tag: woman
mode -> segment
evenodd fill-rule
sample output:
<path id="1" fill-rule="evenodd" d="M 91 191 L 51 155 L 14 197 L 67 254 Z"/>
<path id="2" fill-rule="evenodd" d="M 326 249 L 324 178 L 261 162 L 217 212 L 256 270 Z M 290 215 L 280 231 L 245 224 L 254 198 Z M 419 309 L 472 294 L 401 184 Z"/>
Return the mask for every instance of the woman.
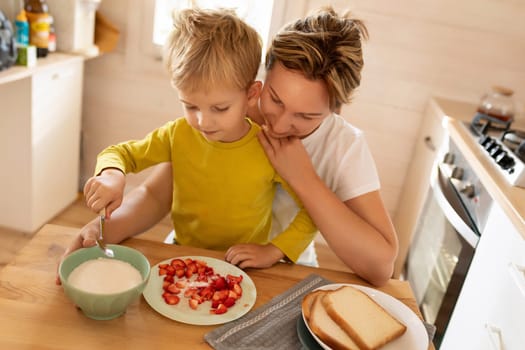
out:
<path id="1" fill-rule="evenodd" d="M 324 8 L 308 16 L 284 27 L 275 37 L 266 57 L 266 78 L 257 109 L 249 111 L 250 118 L 263 125 L 264 133 L 259 135 L 259 139 L 277 172 L 287 181 L 301 201 L 329 245 L 339 258 L 357 274 L 372 284 L 379 286 L 387 282 L 392 274 L 398 247 L 396 234 L 379 192 L 380 185 L 374 163 L 361 131 L 353 127 L 336 114 L 342 104 L 350 102 L 351 92 L 360 85 L 360 74 L 363 64 L 361 41 L 368 35 L 362 21 L 351 18 L 349 13 L 339 17 L 332 8 Z M 128 194 L 121 206 L 106 223 L 105 232 L 113 232 L 111 242 L 119 242 L 132 231 L 137 234 L 149 228 L 169 212 L 171 203 L 171 166 L 161 166 L 140 186 Z M 226 253 L 226 260 L 243 268 L 256 267 L 250 259 L 256 246 L 251 244 L 242 244 L 231 247 Z M 93 237 L 98 233 L 97 221 L 95 220 L 83 228 L 67 250 L 66 254 L 80 247 L 94 245 Z M 285 227 L 295 208 L 280 193 L 273 204 L 278 223 Z"/>

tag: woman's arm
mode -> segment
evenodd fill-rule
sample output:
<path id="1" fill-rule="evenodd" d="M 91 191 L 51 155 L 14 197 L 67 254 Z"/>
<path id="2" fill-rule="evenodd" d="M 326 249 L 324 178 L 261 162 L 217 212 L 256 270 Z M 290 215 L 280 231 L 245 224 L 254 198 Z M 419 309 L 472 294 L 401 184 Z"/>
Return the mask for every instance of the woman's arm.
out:
<path id="1" fill-rule="evenodd" d="M 397 235 L 378 191 L 374 191 L 343 202 L 330 190 L 316 173 L 311 161 L 300 140 L 296 138 L 275 139 L 267 137 L 264 133 L 259 133 L 259 139 L 276 170 L 288 183 L 302 202 L 308 213 L 331 248 L 342 261 L 361 277 L 373 284 L 379 286 L 387 282 L 392 275 L 394 264 L 398 249 Z"/>

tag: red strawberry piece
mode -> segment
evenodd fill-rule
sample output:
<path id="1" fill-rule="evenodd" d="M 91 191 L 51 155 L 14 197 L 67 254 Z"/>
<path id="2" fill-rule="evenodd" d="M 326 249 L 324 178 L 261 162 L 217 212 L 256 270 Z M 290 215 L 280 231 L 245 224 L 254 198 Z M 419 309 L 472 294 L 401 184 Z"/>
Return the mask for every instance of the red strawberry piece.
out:
<path id="1" fill-rule="evenodd" d="M 173 259 L 170 264 L 176 269 L 181 268 L 181 267 L 184 268 L 186 267 L 186 263 L 181 259 L 176 258 L 178 259 Z"/>
<path id="2" fill-rule="evenodd" d="M 180 299 L 177 295 L 176 295 L 170 294 L 172 295 L 166 295 L 164 298 L 165 302 L 169 305 L 175 305 L 179 303 Z"/>
<path id="3" fill-rule="evenodd" d="M 167 274 L 167 270 L 165 269 L 163 269 L 159 268 L 159 273 L 158 271 L 159 276 L 162 276 Z"/>
<path id="4" fill-rule="evenodd" d="M 182 290 L 178 288 L 175 284 L 171 283 L 167 288 L 167 291 L 174 294 L 179 294 L 181 291 Z"/>
<path id="5" fill-rule="evenodd" d="M 181 289 L 185 288 L 187 284 L 187 281 L 185 280 L 177 280 L 175 283 L 176 286 Z"/>
<path id="6" fill-rule="evenodd" d="M 222 290 L 227 288 L 228 286 L 226 281 L 224 277 L 220 276 L 213 282 L 213 285 L 216 290 Z"/>
<path id="7" fill-rule="evenodd" d="M 228 308 L 232 307 L 235 303 L 236 301 L 236 299 L 229 297 L 224 301 L 224 303 L 223 304 Z"/>
<path id="8" fill-rule="evenodd" d="M 189 304 L 190 308 L 193 308 L 191 309 L 195 310 L 197 309 L 199 304 L 198 301 L 199 300 L 193 299 L 189 299 Z"/>
<path id="9" fill-rule="evenodd" d="M 212 310 L 214 312 L 212 313 L 219 314 L 224 314 L 228 309 L 225 305 L 221 303 L 221 305 L 220 303 L 216 309 Z"/>
<path id="10" fill-rule="evenodd" d="M 164 277 L 164 281 L 172 283 L 174 282 L 174 276 L 172 275 L 167 275 Z"/>
<path id="11" fill-rule="evenodd" d="M 242 289 L 239 284 L 234 284 L 231 290 L 235 292 L 238 296 L 241 296 L 242 294 Z"/>
<path id="12" fill-rule="evenodd" d="M 236 300 L 240 298 L 240 296 L 232 290 L 229 290 L 228 297 L 229 298 L 234 298 L 232 299 Z"/>

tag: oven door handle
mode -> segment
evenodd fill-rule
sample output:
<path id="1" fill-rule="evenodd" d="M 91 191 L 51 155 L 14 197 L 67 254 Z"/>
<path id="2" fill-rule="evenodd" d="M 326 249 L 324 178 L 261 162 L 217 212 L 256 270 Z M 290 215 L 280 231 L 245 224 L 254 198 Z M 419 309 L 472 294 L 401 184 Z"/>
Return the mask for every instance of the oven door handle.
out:
<path id="1" fill-rule="evenodd" d="M 470 227 L 465 222 L 458 213 L 456 209 L 452 206 L 447 198 L 440 182 L 440 166 L 436 164 L 433 168 L 431 175 L 430 184 L 433 190 L 434 197 L 447 219 L 457 232 L 474 248 L 475 248 L 479 240 L 478 234 Z M 451 188 L 447 192 L 449 196 L 458 196 Z"/>

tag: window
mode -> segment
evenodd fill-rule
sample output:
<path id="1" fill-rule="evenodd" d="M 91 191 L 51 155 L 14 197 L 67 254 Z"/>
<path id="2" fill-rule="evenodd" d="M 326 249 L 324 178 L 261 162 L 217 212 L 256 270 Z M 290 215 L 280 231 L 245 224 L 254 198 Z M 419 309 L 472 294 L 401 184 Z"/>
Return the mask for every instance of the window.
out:
<path id="1" fill-rule="evenodd" d="M 172 28 L 172 12 L 195 6 L 202 8 L 230 8 L 235 9 L 237 15 L 257 30 L 263 41 L 263 51 L 265 53 L 270 32 L 270 28 L 274 3 L 274 0 L 156 0 L 154 12 L 153 31 L 153 44 L 160 46 L 163 45 L 169 32 Z"/>

